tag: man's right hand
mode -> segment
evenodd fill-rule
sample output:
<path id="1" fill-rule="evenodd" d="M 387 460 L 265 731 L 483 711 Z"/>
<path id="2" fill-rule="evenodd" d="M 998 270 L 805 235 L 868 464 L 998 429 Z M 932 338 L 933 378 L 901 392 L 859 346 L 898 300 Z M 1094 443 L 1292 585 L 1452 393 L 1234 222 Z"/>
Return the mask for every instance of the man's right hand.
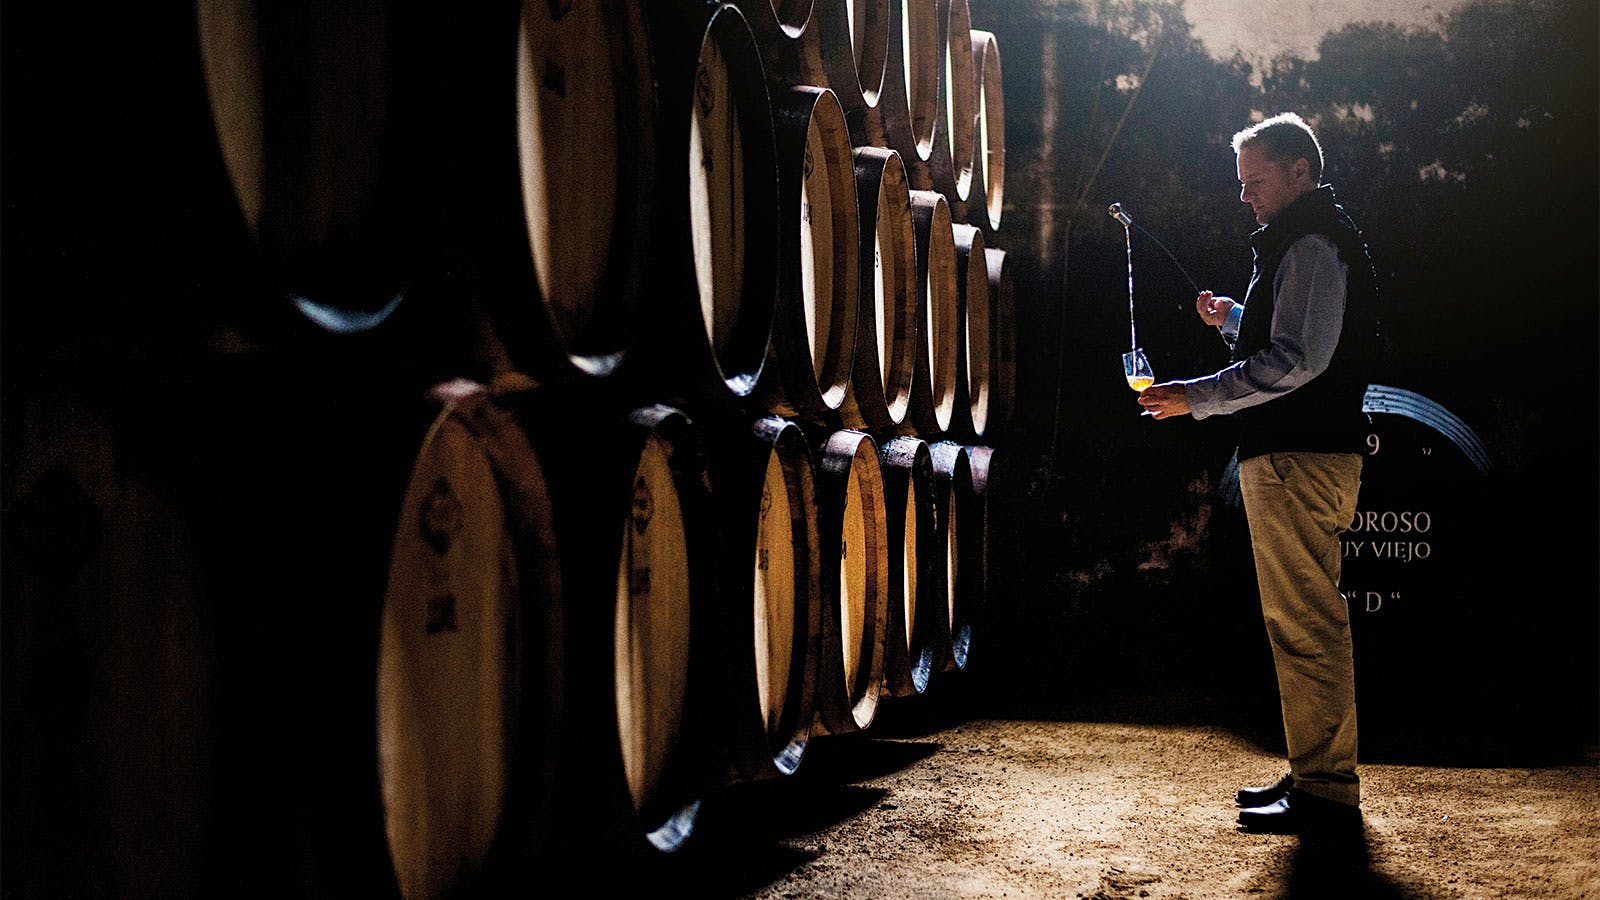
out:
<path id="1" fill-rule="evenodd" d="M 1203 291 L 1197 296 L 1196 307 L 1199 315 L 1205 324 L 1216 327 L 1221 327 L 1236 304 L 1231 298 L 1216 296 L 1210 291 Z"/>

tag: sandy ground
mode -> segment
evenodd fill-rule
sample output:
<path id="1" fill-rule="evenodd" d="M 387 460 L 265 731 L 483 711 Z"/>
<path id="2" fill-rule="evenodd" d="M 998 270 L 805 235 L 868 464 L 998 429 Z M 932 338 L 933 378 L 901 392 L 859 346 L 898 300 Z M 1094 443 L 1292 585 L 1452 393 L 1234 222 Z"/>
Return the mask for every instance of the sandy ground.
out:
<path id="1" fill-rule="evenodd" d="M 897 723 L 888 715 L 865 734 L 814 741 L 798 774 L 781 782 L 745 786 L 708 801 L 694 846 L 674 860 L 667 876 L 697 896 L 761 898 L 828 897 L 1186 898 L 1237 897 L 1561 898 L 1600 897 L 1600 765 L 1588 763 L 1519 769 L 1363 764 L 1364 834 L 1344 841 L 1243 833 L 1236 828 L 1232 796 L 1237 787 L 1270 782 L 1285 770 L 1281 758 L 1223 727 L 1082 721 L 977 720 L 932 722 L 920 715 Z"/>

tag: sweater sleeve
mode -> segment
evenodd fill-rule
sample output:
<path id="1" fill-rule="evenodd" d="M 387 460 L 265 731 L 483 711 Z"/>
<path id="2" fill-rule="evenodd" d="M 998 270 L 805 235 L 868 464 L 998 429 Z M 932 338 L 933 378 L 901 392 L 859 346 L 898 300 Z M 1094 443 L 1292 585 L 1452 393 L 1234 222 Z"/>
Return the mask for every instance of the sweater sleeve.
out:
<path id="1" fill-rule="evenodd" d="M 1196 419 L 1230 413 L 1266 402 L 1306 384 L 1327 369 L 1337 346 L 1342 327 L 1347 285 L 1347 266 L 1340 260 L 1333 241 L 1322 235 L 1307 235 L 1294 242 L 1287 250 L 1274 284 L 1274 308 L 1268 347 L 1211 375 L 1184 381 L 1191 413 Z"/>

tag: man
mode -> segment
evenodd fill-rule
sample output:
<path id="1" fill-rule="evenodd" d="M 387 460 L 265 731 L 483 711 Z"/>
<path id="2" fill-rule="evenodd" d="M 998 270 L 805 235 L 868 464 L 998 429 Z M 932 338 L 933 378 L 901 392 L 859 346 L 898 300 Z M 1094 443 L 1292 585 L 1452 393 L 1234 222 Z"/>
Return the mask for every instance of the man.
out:
<path id="1" fill-rule="evenodd" d="M 1255 267 L 1243 305 L 1205 291 L 1195 301 L 1201 320 L 1218 328 L 1233 348 L 1231 365 L 1206 377 L 1153 385 L 1138 400 L 1155 418 L 1228 416 L 1238 435 L 1239 476 L 1262 603 L 1279 685 L 1290 773 L 1274 785 L 1239 791 L 1239 824 L 1250 830 L 1291 833 L 1360 822 L 1354 671 L 1348 606 L 1339 589 L 1341 549 L 1339 537 L 1354 517 L 1366 436 L 1371 425 L 1361 406 L 1376 350 L 1376 285 L 1361 233 L 1321 180 L 1323 161 L 1317 138 L 1302 118 L 1291 113 L 1270 118 L 1233 136 L 1242 201 L 1251 205 L 1260 228 L 1251 235 Z"/>

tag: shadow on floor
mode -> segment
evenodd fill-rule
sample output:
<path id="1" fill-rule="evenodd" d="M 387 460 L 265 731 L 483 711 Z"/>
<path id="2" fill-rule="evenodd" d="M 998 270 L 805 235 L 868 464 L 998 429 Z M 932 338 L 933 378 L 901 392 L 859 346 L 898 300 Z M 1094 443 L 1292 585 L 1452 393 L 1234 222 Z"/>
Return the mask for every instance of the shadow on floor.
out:
<path id="1" fill-rule="evenodd" d="M 1302 836 L 1289 858 L 1284 877 L 1282 896 L 1293 898 L 1359 898 L 1366 900 L 1419 900 L 1426 895 L 1418 889 L 1399 884 L 1372 869 L 1371 864 L 1373 838 L 1361 827 L 1349 831 Z"/>
<path id="2" fill-rule="evenodd" d="M 702 797 L 688 842 L 671 854 L 658 853 L 624 833 L 595 848 L 586 847 L 581 835 L 575 845 L 562 844 L 566 834 L 554 841 L 560 847 L 549 854 L 549 866 L 565 869 L 576 864 L 589 885 L 602 895 L 684 894 L 699 898 L 739 898 L 786 880 L 793 872 L 827 852 L 824 834 L 840 824 L 870 812 L 887 797 L 887 790 L 861 784 L 921 763 L 942 749 L 938 742 L 884 739 L 865 733 L 812 738 L 798 770 L 791 776 L 725 786 Z M 517 896 L 497 883 L 483 892 L 484 896 Z M 601 860 L 599 865 L 578 860 L 591 855 Z"/>
<path id="3" fill-rule="evenodd" d="M 739 897 L 778 882 L 803 865 L 821 856 L 826 848 L 823 842 L 808 843 L 804 835 L 821 831 L 874 808 L 886 795 L 887 791 L 815 779 L 800 779 L 798 775 L 784 781 L 741 786 L 706 799 L 692 841 L 674 856 L 656 861 L 639 884 L 653 892 L 669 885 L 683 888 L 698 897 Z"/>
<path id="4" fill-rule="evenodd" d="M 806 838 L 876 808 L 888 792 L 858 785 L 922 762 L 939 750 L 939 743 L 882 739 L 859 734 L 812 739 L 799 770 L 788 778 L 731 786 L 704 799 L 691 842 L 675 855 L 654 860 L 629 877 L 640 886 L 656 892 L 666 885 L 680 886 L 696 897 L 739 897 L 778 882 L 825 851 L 825 843 Z"/>

